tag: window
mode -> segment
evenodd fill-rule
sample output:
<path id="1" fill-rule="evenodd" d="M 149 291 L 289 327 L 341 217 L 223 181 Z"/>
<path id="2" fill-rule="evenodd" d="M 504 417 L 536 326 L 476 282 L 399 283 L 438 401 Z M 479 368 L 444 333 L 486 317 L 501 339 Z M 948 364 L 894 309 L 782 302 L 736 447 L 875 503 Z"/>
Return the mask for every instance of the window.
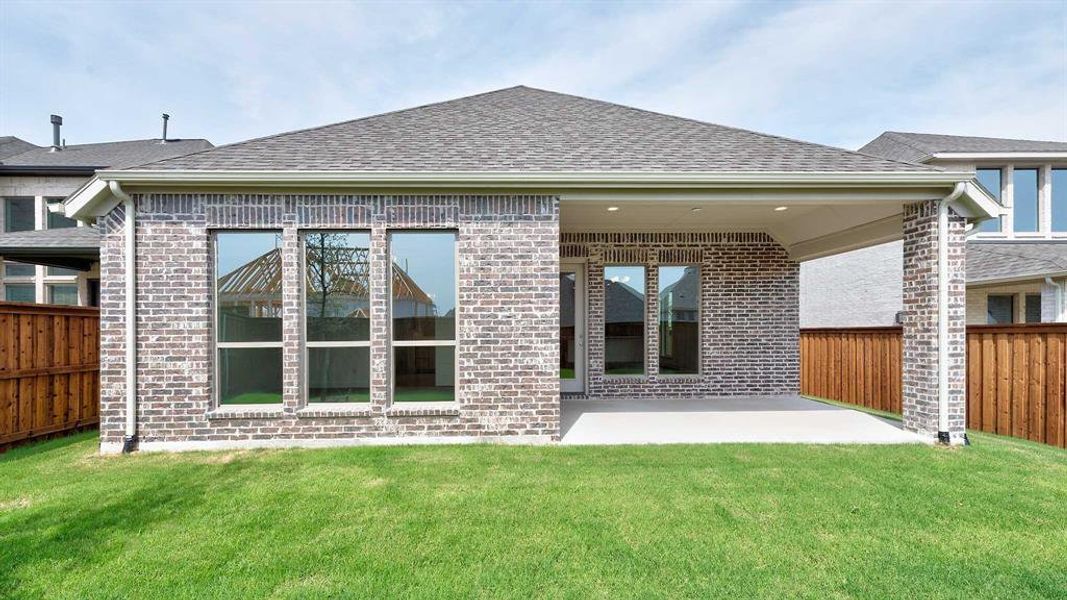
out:
<path id="1" fill-rule="evenodd" d="M 1025 323 L 1041 323 L 1041 294 L 1027 294 L 1025 297 Z"/>
<path id="2" fill-rule="evenodd" d="M 307 402 L 370 402 L 370 358 L 369 233 L 334 231 L 306 232 L 303 237 L 305 264 L 305 320 L 307 347 Z"/>
<path id="3" fill-rule="evenodd" d="M 278 232 L 220 232 L 215 235 L 215 278 L 217 366 L 217 392 L 219 405 L 256 404 L 276 404 L 282 401 L 282 263 L 280 254 L 281 236 Z"/>
<path id="4" fill-rule="evenodd" d="M 976 169 L 976 176 L 980 184 L 999 202 L 1001 199 L 1001 191 L 1002 171 L 998 167 L 997 169 Z M 978 232 L 1002 232 L 1002 217 L 998 217 L 979 223 Z"/>
<path id="5" fill-rule="evenodd" d="M 695 374 L 699 372 L 700 338 L 699 316 L 700 286 L 699 268 L 695 266 L 660 266 L 658 274 L 659 326 L 659 373 L 664 374 Z"/>
<path id="6" fill-rule="evenodd" d="M 47 276 L 78 276 L 79 270 L 66 268 L 49 266 L 47 269 Z"/>
<path id="7" fill-rule="evenodd" d="M 10 262 L 4 264 L 5 276 L 8 277 L 35 277 L 36 269 L 35 265 Z"/>
<path id="8" fill-rule="evenodd" d="M 1014 182 L 1013 186 L 1014 192 L 1014 232 L 1037 232 L 1039 227 L 1038 214 L 1038 169 L 1015 169 L 1014 174 Z"/>
<path id="9" fill-rule="evenodd" d="M 392 298 L 391 305 L 393 360 L 393 402 L 455 401 L 455 326 L 457 290 L 456 281 L 456 234 L 452 232 L 426 232 L 398 232 L 390 234 L 390 252 L 392 263 Z"/>
<path id="10" fill-rule="evenodd" d="M 1052 224 L 1052 231 L 1063 232 L 1067 232 L 1067 169 L 1052 169 L 1051 173 L 1051 202 Z"/>
<path id="11" fill-rule="evenodd" d="M 4 286 L 5 288 L 5 300 L 11 302 L 27 302 L 31 303 L 36 302 L 35 286 L 32 284 L 8 284 Z"/>
<path id="12" fill-rule="evenodd" d="M 645 374 L 645 268 L 641 266 L 606 266 L 604 270 L 604 285 L 605 335 L 604 346 L 605 374 L 612 375 Z"/>
<path id="13" fill-rule="evenodd" d="M 989 295 L 987 298 L 987 324 L 1011 324 L 1014 320 L 1014 295 Z"/>
<path id="14" fill-rule="evenodd" d="M 78 305 L 78 286 L 75 284 L 52 284 L 47 286 L 47 295 L 49 304 L 64 305 Z"/>
<path id="15" fill-rule="evenodd" d="M 6 199 L 4 208 L 5 212 L 4 228 L 6 232 L 30 231 L 36 228 L 34 213 L 35 199 L 32 197 L 14 197 Z"/>

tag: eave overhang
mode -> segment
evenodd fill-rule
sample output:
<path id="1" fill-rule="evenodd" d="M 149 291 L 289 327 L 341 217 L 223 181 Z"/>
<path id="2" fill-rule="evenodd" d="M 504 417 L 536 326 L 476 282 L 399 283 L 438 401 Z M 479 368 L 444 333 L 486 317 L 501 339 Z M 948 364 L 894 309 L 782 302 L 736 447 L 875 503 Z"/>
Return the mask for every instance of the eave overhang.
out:
<path id="1" fill-rule="evenodd" d="M 103 170 L 65 200 L 65 214 L 70 217 L 89 220 L 106 213 L 116 205 L 108 186 L 113 182 L 132 192 L 155 188 L 269 189 L 274 188 L 326 189 L 453 190 L 459 189 L 570 190 L 671 190 L 677 192 L 733 189 L 804 190 L 861 188 L 880 189 L 949 188 L 974 176 L 970 172 L 937 171 L 875 172 L 626 172 L 608 171 L 586 172 L 495 172 L 249 171 Z M 979 190 L 982 195 L 995 205 L 995 201 Z"/>

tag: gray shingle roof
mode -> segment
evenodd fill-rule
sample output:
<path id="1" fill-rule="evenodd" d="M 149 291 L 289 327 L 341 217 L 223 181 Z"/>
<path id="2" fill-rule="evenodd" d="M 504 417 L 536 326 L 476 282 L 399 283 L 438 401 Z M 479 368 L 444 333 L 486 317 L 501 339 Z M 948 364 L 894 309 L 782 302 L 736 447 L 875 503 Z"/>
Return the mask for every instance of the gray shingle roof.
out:
<path id="1" fill-rule="evenodd" d="M 967 244 L 966 263 L 967 282 L 970 284 L 1008 279 L 1039 277 L 1067 272 L 1067 240 L 1047 242 L 1004 242 L 972 241 Z"/>
<path id="2" fill-rule="evenodd" d="M 169 140 L 164 144 L 158 139 L 125 141 L 70 145 L 58 151 L 52 151 L 50 147 L 36 147 L 27 151 L 0 159 L 0 164 L 7 168 L 24 167 L 38 168 L 61 167 L 125 168 L 143 163 L 179 156 L 210 148 L 212 144 L 205 139 Z"/>
<path id="3" fill-rule="evenodd" d="M 10 156 L 23 153 L 38 147 L 15 136 L 0 136 L 0 159 Z"/>
<path id="4" fill-rule="evenodd" d="M 859 152 L 888 159 L 915 162 L 924 161 L 935 153 L 964 152 L 983 152 L 987 153 L 1008 152 L 1067 152 L 1067 142 L 1045 141 L 913 133 L 887 131 L 861 148 Z"/>
<path id="5" fill-rule="evenodd" d="M 100 231 L 94 227 L 69 227 L 60 229 L 24 231 L 9 233 L 0 233 L 0 255 L 9 254 L 22 249 L 56 251 L 79 250 L 98 251 L 101 241 Z"/>
<path id="6" fill-rule="evenodd" d="M 933 168 L 900 163 L 834 148 L 656 113 L 585 98 L 519 86 L 440 103 L 242 142 L 138 167 L 144 169 L 233 170 L 278 170 L 464 172 L 520 171 L 561 172 L 600 171 L 685 172 L 716 171 L 720 172 L 925 171 Z"/>

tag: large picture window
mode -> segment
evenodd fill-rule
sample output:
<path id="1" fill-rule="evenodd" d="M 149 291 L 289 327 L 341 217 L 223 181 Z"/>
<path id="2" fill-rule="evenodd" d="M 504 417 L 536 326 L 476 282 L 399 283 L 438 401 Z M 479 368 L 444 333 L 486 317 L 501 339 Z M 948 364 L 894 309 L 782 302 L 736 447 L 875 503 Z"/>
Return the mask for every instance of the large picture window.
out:
<path id="1" fill-rule="evenodd" d="M 390 235 L 390 252 L 392 263 L 392 298 L 391 302 L 393 367 L 393 402 L 455 401 L 455 325 L 457 291 L 456 268 L 456 233 L 440 231 L 421 231 L 417 232 L 395 232 Z"/>
<path id="2" fill-rule="evenodd" d="M 658 273 L 659 331 L 659 372 L 666 375 L 675 374 L 695 374 L 699 372 L 700 339 L 699 334 L 700 275 L 698 266 L 660 266 Z"/>
<path id="3" fill-rule="evenodd" d="M 604 270 L 604 302 L 605 320 L 604 343 L 605 375 L 639 375 L 645 373 L 645 268 L 641 266 L 606 266 Z"/>
<path id="4" fill-rule="evenodd" d="M 214 238 L 217 365 L 217 397 L 220 405 L 278 404 L 282 402 L 282 286 L 281 233 L 272 231 L 248 231 L 244 232 L 217 232 Z"/>
<path id="5" fill-rule="evenodd" d="M 314 231 L 303 234 L 305 266 L 305 306 L 307 385 L 307 402 L 370 402 L 370 331 L 369 256 L 370 236 L 367 232 Z"/>

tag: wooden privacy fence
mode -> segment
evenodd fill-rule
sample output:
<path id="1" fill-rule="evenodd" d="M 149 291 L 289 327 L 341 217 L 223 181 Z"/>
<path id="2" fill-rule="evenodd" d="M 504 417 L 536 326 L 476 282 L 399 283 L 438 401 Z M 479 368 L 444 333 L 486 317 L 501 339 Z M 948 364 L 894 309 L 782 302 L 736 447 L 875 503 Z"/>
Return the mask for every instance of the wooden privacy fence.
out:
<path id="1" fill-rule="evenodd" d="M 0 447 L 13 442 L 96 424 L 99 420 L 99 309 L 89 308 L 0 302 Z"/>
<path id="2" fill-rule="evenodd" d="M 967 326 L 967 426 L 972 429 L 1022 438 L 1067 448 L 1067 324 L 1029 324 L 1005 326 Z M 801 330 L 801 393 L 900 414 L 902 397 L 902 333 L 899 327 L 811 329 Z"/>

